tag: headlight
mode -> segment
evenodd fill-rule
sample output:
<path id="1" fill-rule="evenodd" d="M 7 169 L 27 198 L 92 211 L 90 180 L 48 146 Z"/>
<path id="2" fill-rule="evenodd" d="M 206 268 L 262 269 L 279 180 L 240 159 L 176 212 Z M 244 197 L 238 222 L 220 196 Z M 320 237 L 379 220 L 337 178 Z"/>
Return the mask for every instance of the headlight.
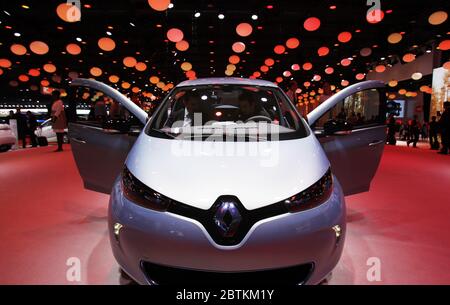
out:
<path id="1" fill-rule="evenodd" d="M 148 187 L 131 174 L 127 167 L 125 167 L 122 174 L 122 186 L 125 197 L 131 201 L 137 204 L 147 208 L 159 211 L 166 211 L 171 202 L 171 200 L 163 195 L 155 191 Z"/>
<path id="2" fill-rule="evenodd" d="M 321 179 L 315 183 L 305 190 L 285 200 L 284 203 L 287 208 L 290 212 L 297 212 L 313 208 L 321 204 L 327 200 L 330 196 L 332 192 L 333 186 L 332 188 L 333 181 L 331 172 L 330 168 Z"/>

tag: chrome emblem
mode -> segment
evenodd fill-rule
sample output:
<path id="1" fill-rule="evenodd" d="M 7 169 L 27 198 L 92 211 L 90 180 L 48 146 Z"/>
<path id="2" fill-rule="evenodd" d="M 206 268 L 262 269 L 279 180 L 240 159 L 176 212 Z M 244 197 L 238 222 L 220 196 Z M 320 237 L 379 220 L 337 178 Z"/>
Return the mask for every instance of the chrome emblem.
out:
<path id="1" fill-rule="evenodd" d="M 228 200 L 220 203 L 214 216 L 214 222 L 220 233 L 224 237 L 233 237 L 237 231 L 242 219 L 241 215 L 239 211 L 235 202 Z"/>

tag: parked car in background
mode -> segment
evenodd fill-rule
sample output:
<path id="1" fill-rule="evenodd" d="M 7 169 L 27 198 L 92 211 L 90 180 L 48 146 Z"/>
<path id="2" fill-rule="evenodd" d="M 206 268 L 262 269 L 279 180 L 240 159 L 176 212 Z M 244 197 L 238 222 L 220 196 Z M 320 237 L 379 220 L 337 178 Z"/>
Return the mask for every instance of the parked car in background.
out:
<path id="1" fill-rule="evenodd" d="M 0 124 L 0 152 L 5 152 L 11 149 L 12 147 L 16 142 L 16 138 L 8 124 Z"/>
<path id="2" fill-rule="evenodd" d="M 56 134 L 53 130 L 52 127 L 51 119 L 46 119 L 35 131 L 35 135 L 38 137 L 46 137 L 48 142 L 55 142 L 57 141 Z M 65 129 L 64 142 L 64 143 L 68 143 L 69 142 L 67 134 L 67 129 Z"/>

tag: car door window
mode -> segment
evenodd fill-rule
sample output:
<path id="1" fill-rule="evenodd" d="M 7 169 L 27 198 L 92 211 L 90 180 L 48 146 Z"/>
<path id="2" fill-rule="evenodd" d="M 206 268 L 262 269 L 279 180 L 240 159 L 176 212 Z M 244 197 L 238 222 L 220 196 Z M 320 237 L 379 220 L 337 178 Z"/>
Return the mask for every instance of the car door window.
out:
<path id="1" fill-rule="evenodd" d="M 342 123 L 346 122 L 351 130 L 358 129 L 384 124 L 385 119 L 383 114 L 384 106 L 382 103 L 382 92 L 377 89 L 369 89 L 354 93 L 338 103 L 315 122 L 313 128 L 318 134 L 324 129 L 324 125 L 331 121 L 334 121 Z"/>

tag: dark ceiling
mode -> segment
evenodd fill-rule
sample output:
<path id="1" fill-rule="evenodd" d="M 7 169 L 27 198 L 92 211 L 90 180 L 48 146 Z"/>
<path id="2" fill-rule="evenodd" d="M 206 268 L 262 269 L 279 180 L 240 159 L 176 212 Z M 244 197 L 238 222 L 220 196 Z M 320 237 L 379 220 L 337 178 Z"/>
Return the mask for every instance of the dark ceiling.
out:
<path id="1" fill-rule="evenodd" d="M 103 69 L 103 74 L 96 79 L 107 82 L 109 75 L 116 74 L 123 80 L 148 92 L 159 93 L 157 89 L 149 83 L 149 76 L 158 75 L 164 82 L 176 84 L 187 78 L 179 65 L 185 61 L 191 62 L 198 77 L 224 76 L 229 56 L 234 54 L 231 47 L 234 42 L 241 41 L 247 45 L 246 52 L 240 54 L 241 60 L 233 76 L 249 77 L 263 65 L 265 59 L 271 57 L 278 62 L 260 78 L 274 81 L 294 64 L 313 63 L 313 70 L 292 72 L 295 79 L 301 84 L 305 81 L 310 81 L 315 74 L 322 75 L 322 80 L 338 86 L 343 78 L 355 83 L 356 73 L 366 73 L 385 58 L 385 64 L 397 62 L 408 50 L 419 55 L 449 36 L 448 20 L 441 25 L 433 26 L 428 23 L 428 18 L 433 12 L 441 10 L 448 11 L 449 0 L 381 0 L 381 8 L 386 14 L 381 22 L 374 24 L 367 22 L 366 15 L 369 8 L 364 0 L 343 1 L 333 0 L 316 1 L 256 0 L 205 0 L 191 1 L 173 0 L 174 7 L 164 12 L 152 10 L 147 0 L 81 0 L 81 22 L 66 23 L 56 15 L 56 8 L 62 1 L 25 0 L 5 1 L 1 3 L 0 20 L 0 58 L 9 59 L 13 64 L 11 68 L 3 70 L 0 80 L 1 95 L 9 97 L 26 94 L 21 89 L 39 84 L 43 78 L 51 80 L 52 75 L 42 70 L 44 64 L 51 62 L 57 66 L 56 74 L 66 78 L 69 71 L 76 71 L 89 78 L 89 70 L 95 66 Z M 180 28 L 191 46 L 185 53 L 175 50 L 175 44 L 166 40 L 166 32 L 171 28 Z M 301 46 L 282 55 L 274 54 L 274 45 L 285 43 L 291 36 L 301 40 Z M 125 68 L 122 61 L 125 56 L 134 56 L 138 61 L 147 62 L 147 71 L 140 72 L 133 68 Z M 20 82 L 18 87 L 9 86 L 9 82 L 28 72 L 32 68 L 41 69 L 41 75 L 26 82 Z M 49 44 L 50 50 L 46 55 L 37 55 L 29 51 L 29 43 L 39 39 Z M 110 52 L 103 52 L 96 43 L 100 37 L 111 37 L 116 43 L 116 48 Z M 302 27 L 305 19 L 312 16 L 321 19 L 321 26 L 317 31 L 309 32 Z M 253 25 L 253 33 L 246 38 L 236 35 L 236 26 L 244 21 Z M 28 54 L 20 57 L 11 53 L 10 47 L 14 42 L 28 47 Z M 83 50 L 79 55 L 62 54 L 69 43 L 78 43 Z M 404 32 L 402 41 L 397 44 L 389 44 L 386 37 L 393 32 Z M 337 36 L 342 31 L 352 32 L 353 38 L 349 43 L 338 43 Z M 317 56 L 317 49 L 322 46 L 330 47 L 330 55 L 322 57 Z M 341 59 L 354 56 L 354 60 L 348 68 L 338 65 Z M 373 48 L 370 57 L 360 57 L 359 50 L 365 47 Z M 336 69 L 331 76 L 323 72 L 328 64 Z M 200 18 L 193 17 L 196 11 L 201 12 Z M 219 12 L 226 16 L 222 21 L 218 17 Z M 54 87 L 64 86 L 64 82 L 60 84 L 51 83 Z M 251 18 L 254 13 L 259 17 L 256 21 Z M 85 43 L 76 42 L 79 36 Z M 111 31 L 112 36 L 107 36 L 106 31 Z M 322 84 L 318 82 L 312 85 L 318 87 Z M 19 38 L 13 33 L 21 33 Z M 448 60 L 448 50 L 444 56 Z"/>

